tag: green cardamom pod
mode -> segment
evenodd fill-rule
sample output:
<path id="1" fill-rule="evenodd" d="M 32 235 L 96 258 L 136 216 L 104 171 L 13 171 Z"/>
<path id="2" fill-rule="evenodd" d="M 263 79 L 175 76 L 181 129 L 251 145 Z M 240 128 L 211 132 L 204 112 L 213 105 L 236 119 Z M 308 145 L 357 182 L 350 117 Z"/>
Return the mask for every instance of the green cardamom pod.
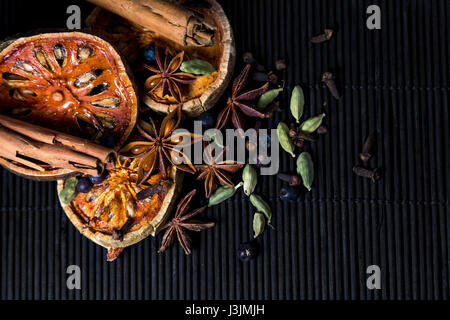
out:
<path id="1" fill-rule="evenodd" d="M 281 146 L 284 150 L 292 155 L 292 157 L 295 157 L 294 151 L 295 147 L 292 141 L 289 136 L 289 129 L 288 127 L 285 123 L 281 122 L 277 125 L 277 130 L 279 142 Z"/>
<path id="2" fill-rule="evenodd" d="M 244 193 L 248 196 L 250 196 L 253 192 L 256 186 L 257 182 L 257 173 L 255 169 L 249 164 L 247 164 L 244 168 L 242 173 L 243 187 Z"/>
<path id="3" fill-rule="evenodd" d="M 256 194 L 251 194 L 250 199 L 251 204 L 258 210 L 256 211 L 263 213 L 267 219 L 269 224 L 270 224 L 272 216 L 272 211 L 269 205 L 262 198 L 262 197 Z"/>
<path id="4" fill-rule="evenodd" d="M 276 99 L 281 91 L 283 91 L 283 88 L 279 88 L 277 89 L 272 89 L 267 91 L 263 94 L 260 97 L 257 103 L 257 109 L 261 111 L 262 110 L 263 110 L 272 102 Z"/>
<path id="5" fill-rule="evenodd" d="M 217 135 L 214 130 L 207 130 L 204 132 L 204 136 L 209 137 L 211 141 L 215 143 L 218 147 L 224 148 L 223 139 L 222 140 L 222 135 Z"/>
<path id="6" fill-rule="evenodd" d="M 184 61 L 181 65 L 180 70 L 187 73 L 198 75 L 207 75 L 212 73 L 216 71 L 212 65 L 208 62 L 200 59 L 191 59 L 193 60 Z"/>
<path id="7" fill-rule="evenodd" d="M 321 113 L 323 114 L 310 118 L 302 123 L 299 128 L 300 128 L 300 130 L 304 132 L 311 133 L 317 130 L 317 128 L 321 125 L 322 121 L 325 116 L 325 113 Z"/>
<path id="8" fill-rule="evenodd" d="M 264 231 L 265 227 L 266 221 L 265 217 L 263 213 L 257 212 L 254 216 L 253 220 L 253 224 L 254 238 L 256 238 Z"/>
<path id="9" fill-rule="evenodd" d="M 314 167 L 311 155 L 307 152 L 302 152 L 299 156 L 297 160 L 297 172 L 301 177 L 304 185 L 310 192 L 314 177 Z"/>
<path id="10" fill-rule="evenodd" d="M 304 94 L 302 88 L 298 85 L 296 86 L 295 86 L 292 92 L 290 104 L 290 109 L 292 116 L 296 119 L 297 123 L 298 123 L 303 114 L 304 106 Z"/>
<path id="11" fill-rule="evenodd" d="M 242 182 L 233 187 L 227 186 L 222 186 L 217 189 L 210 197 L 209 200 L 208 207 L 219 204 L 224 201 L 232 197 L 236 192 L 238 188 L 242 186 Z"/>
<path id="12" fill-rule="evenodd" d="M 67 204 L 71 202 L 75 197 L 77 194 L 76 188 L 78 181 L 77 177 L 72 177 L 67 179 L 64 183 L 64 187 L 59 194 L 62 203 Z"/>

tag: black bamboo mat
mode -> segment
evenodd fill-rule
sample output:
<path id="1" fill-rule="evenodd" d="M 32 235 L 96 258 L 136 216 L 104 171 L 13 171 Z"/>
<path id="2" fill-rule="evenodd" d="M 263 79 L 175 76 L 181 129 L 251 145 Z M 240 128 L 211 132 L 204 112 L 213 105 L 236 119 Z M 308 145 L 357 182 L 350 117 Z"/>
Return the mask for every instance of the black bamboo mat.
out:
<path id="1" fill-rule="evenodd" d="M 307 146 L 316 164 L 316 179 L 312 192 L 296 203 L 284 203 L 278 199 L 278 191 L 283 185 L 274 177 L 263 177 L 256 191 L 269 199 L 274 211 L 274 230 L 267 230 L 261 240 L 261 254 L 255 261 L 245 264 L 237 260 L 236 249 L 240 243 L 251 238 L 252 208 L 241 191 L 231 200 L 207 211 L 208 218 L 217 220 L 216 227 L 201 234 L 195 242 L 193 254 L 186 258 L 177 245 L 164 254 L 156 254 L 161 238 L 149 238 L 128 249 L 113 263 L 105 262 L 105 250 L 82 237 L 66 218 L 57 202 L 55 184 L 28 181 L 1 170 L 0 214 L 0 299 L 369 299 L 449 299 L 450 210 L 448 201 L 450 193 L 449 87 L 450 73 L 450 0 L 406 0 L 385 1 L 347 0 L 327 1 L 223 0 L 222 4 L 233 26 L 238 54 L 251 50 L 261 63 L 271 66 L 277 58 L 285 58 L 289 65 L 285 76 L 287 91 L 299 82 L 305 90 L 307 102 L 305 116 L 326 112 L 329 133 L 318 142 Z M 77 1 L 39 1 L 33 2 L 8 0 L 0 2 L 1 37 L 38 27 L 65 27 L 66 6 Z M 352 170 L 365 137 L 371 131 L 379 132 L 378 150 L 370 165 L 383 168 L 382 180 L 376 184 L 354 177 Z M 333 101 L 320 79 L 324 71 L 335 72 L 343 97 L 339 102 Z M 374 31 L 366 29 L 366 7 L 376 3 L 381 7 L 382 29 Z M 74 264 L 80 266 L 82 273 L 82 290 L 68 290 L 66 286 L 66 267 Z M 366 267 L 379 264 L 382 274 L 381 290 L 367 290 Z M 321 32 L 326 26 L 337 30 L 329 44 L 310 45 L 310 37 Z M 288 117 L 286 93 L 282 101 L 285 111 L 266 123 L 270 128 Z M 288 154 L 282 153 L 281 171 L 293 171 L 295 164 Z M 84 17 L 92 6 L 81 3 Z"/>

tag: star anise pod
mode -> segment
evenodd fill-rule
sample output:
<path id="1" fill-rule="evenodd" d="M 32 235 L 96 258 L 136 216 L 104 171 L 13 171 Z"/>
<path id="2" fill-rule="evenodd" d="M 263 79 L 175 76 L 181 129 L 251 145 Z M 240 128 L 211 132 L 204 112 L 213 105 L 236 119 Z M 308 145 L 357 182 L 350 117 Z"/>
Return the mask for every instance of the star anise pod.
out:
<path id="1" fill-rule="evenodd" d="M 175 164 L 178 169 L 192 173 L 196 171 L 194 166 L 188 156 L 182 152 L 181 148 L 187 147 L 202 137 L 186 131 L 172 133 L 178 128 L 181 118 L 181 105 L 167 115 L 162 122 L 158 133 L 155 123 L 151 117 L 149 119 L 150 123 L 140 120 L 137 126 L 139 133 L 148 141 L 135 141 L 131 142 L 122 148 L 121 155 L 130 158 L 139 158 L 138 173 L 137 183 L 140 184 L 146 181 L 157 168 L 163 175 L 167 179 L 168 167 Z M 183 160 L 184 164 L 176 164 L 174 159 Z"/>
<path id="2" fill-rule="evenodd" d="M 233 125 L 237 128 L 243 129 L 245 120 L 245 116 L 261 118 L 266 118 L 265 114 L 255 109 L 253 102 L 263 94 L 270 87 L 268 82 L 260 88 L 244 92 L 243 91 L 246 85 L 250 68 L 250 64 L 247 64 L 246 66 L 240 74 L 233 82 L 231 97 L 228 99 L 226 107 L 219 113 L 216 128 L 220 130 L 227 124 L 230 118 L 231 118 Z"/>
<path id="3" fill-rule="evenodd" d="M 146 64 L 143 66 L 154 74 L 147 79 L 144 85 L 148 95 L 154 95 L 156 90 L 161 87 L 162 93 L 160 98 L 163 99 L 166 94 L 170 94 L 178 103 L 182 103 L 183 99 L 180 87 L 180 84 L 188 84 L 195 80 L 195 76 L 191 74 L 183 72 L 176 72 L 180 67 L 183 61 L 184 55 L 184 50 L 170 60 L 168 50 L 166 50 L 164 61 L 161 59 L 160 48 L 156 48 L 155 53 L 157 68 Z"/>
<path id="4" fill-rule="evenodd" d="M 244 165 L 232 160 L 223 160 L 224 149 L 217 155 L 213 157 L 211 148 L 208 146 L 205 151 L 205 157 L 204 164 L 194 166 L 200 173 L 197 179 L 201 180 L 205 180 L 204 187 L 205 185 L 205 195 L 208 199 L 212 193 L 217 189 L 218 185 L 226 185 L 232 187 L 234 186 L 233 182 L 232 182 L 230 173 L 234 173 L 240 169 Z"/>
<path id="5" fill-rule="evenodd" d="M 206 206 L 194 210 L 187 214 L 186 213 L 189 209 L 192 199 L 196 193 L 194 189 L 181 200 L 177 208 L 175 215 L 162 229 L 167 229 L 164 234 L 162 241 L 162 244 L 158 252 L 159 253 L 163 252 L 173 244 L 176 237 L 187 255 L 191 254 L 191 239 L 188 231 L 193 231 L 198 232 L 212 227 L 216 224 L 212 222 L 207 222 L 191 219 L 205 210 Z"/>

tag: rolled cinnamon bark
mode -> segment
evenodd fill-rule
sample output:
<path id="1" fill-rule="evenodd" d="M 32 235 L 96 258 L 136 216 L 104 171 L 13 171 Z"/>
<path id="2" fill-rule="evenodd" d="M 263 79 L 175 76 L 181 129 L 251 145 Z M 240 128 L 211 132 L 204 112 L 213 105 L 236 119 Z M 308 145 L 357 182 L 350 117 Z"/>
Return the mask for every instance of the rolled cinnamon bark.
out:
<path id="1" fill-rule="evenodd" d="M 89 141 L 89 140 L 73 136 L 53 130 L 45 128 L 25 122 L 6 116 L 0 114 L 0 125 L 33 140 L 51 145 L 59 146 L 63 146 L 74 151 L 85 154 L 98 159 L 105 164 L 108 169 L 114 166 L 117 155 L 115 151 Z"/>
<path id="2" fill-rule="evenodd" d="M 179 4 L 162 0 L 87 0 L 103 8 L 127 19 L 141 26 L 159 34 L 183 46 L 194 46 L 205 47 L 214 45 L 214 36 L 217 29 L 215 25 L 206 22 L 203 17 Z"/>
<path id="3" fill-rule="evenodd" d="M 0 115 L 0 157 L 17 162 L 30 168 L 39 171 L 45 171 L 44 165 L 56 168 L 66 169 L 96 176 L 101 175 L 106 166 L 108 169 L 114 166 L 117 155 L 115 151 L 96 144 L 84 139 L 72 136 L 49 129 L 41 127 L 2 115 Z"/>
<path id="4" fill-rule="evenodd" d="M 104 165 L 98 159 L 58 146 L 47 144 L 41 142 L 29 140 L 22 136 L 6 128 L 0 127 L 0 144 L 3 148 L 0 148 L 0 156 L 10 160 L 15 161 L 38 171 L 45 171 L 43 164 L 49 165 L 50 167 L 69 169 L 77 172 L 81 172 L 96 176 L 101 175 L 104 169 Z"/>

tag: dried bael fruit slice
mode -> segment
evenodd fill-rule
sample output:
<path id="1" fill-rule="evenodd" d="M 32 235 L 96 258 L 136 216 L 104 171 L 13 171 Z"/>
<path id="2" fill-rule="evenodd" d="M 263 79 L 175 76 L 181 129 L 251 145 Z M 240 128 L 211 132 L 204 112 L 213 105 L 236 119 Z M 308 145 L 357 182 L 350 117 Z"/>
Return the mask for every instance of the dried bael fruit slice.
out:
<path id="1" fill-rule="evenodd" d="M 154 32 L 103 9 L 96 8 L 87 19 L 87 23 L 92 31 L 110 40 L 130 63 L 139 63 L 143 62 L 152 67 L 157 67 L 157 61 L 143 61 L 153 57 L 153 53 L 145 57 L 145 48 L 154 46 L 161 49 L 160 57 L 163 63 L 166 56 L 175 57 L 184 51 L 184 55 L 179 63 L 199 59 L 211 65 L 216 72 L 201 74 L 196 74 L 192 81 L 182 86 L 181 91 L 183 103 L 183 112 L 189 116 L 194 117 L 213 107 L 228 86 L 234 67 L 236 54 L 231 26 L 222 8 L 216 0 L 205 0 L 193 7 L 186 1 L 177 1 L 204 16 L 206 21 L 218 27 L 214 37 L 214 45 L 208 47 L 182 46 Z M 145 78 L 141 84 L 144 92 L 152 91 L 151 94 L 145 94 L 142 99 L 148 107 L 157 112 L 167 113 L 179 104 L 173 94 L 164 94 L 162 88 L 153 91 L 152 79 L 156 72 L 147 72 L 141 76 Z M 183 72 L 178 64 L 173 64 L 177 66 L 176 73 Z M 145 84 L 145 79 L 150 79 Z M 166 51 L 171 54 L 166 55 Z"/>
<path id="2" fill-rule="evenodd" d="M 91 240 L 109 250 L 108 255 L 110 261 L 119 248 L 123 248 L 136 243 L 150 235 L 155 235 L 161 228 L 172 208 L 182 183 L 182 173 L 173 166 L 167 179 L 163 179 L 160 173 L 153 175 L 144 184 L 137 185 L 137 171 L 138 161 L 129 159 L 125 160 L 119 160 L 114 170 L 110 170 L 108 177 L 100 183 L 93 186 L 88 193 L 78 193 L 70 203 L 66 204 L 60 196 L 60 202 L 66 214 L 74 225 L 80 232 Z M 58 193 L 60 194 L 64 186 L 64 181 L 60 180 L 58 184 Z"/>
<path id="3" fill-rule="evenodd" d="M 115 142 L 115 147 L 118 148 L 125 142 L 135 125 L 137 113 L 137 101 L 133 86 L 127 74 L 126 69 L 120 57 L 113 47 L 105 41 L 93 35 L 77 32 L 68 33 L 51 33 L 22 38 L 4 43 L 0 47 L 0 112 L 28 122 L 96 141 L 106 138 Z M 47 172 L 37 173 L 0 159 L 0 163 L 15 172 L 28 177 L 53 179 L 62 177 L 70 172 L 49 167 Z"/>

